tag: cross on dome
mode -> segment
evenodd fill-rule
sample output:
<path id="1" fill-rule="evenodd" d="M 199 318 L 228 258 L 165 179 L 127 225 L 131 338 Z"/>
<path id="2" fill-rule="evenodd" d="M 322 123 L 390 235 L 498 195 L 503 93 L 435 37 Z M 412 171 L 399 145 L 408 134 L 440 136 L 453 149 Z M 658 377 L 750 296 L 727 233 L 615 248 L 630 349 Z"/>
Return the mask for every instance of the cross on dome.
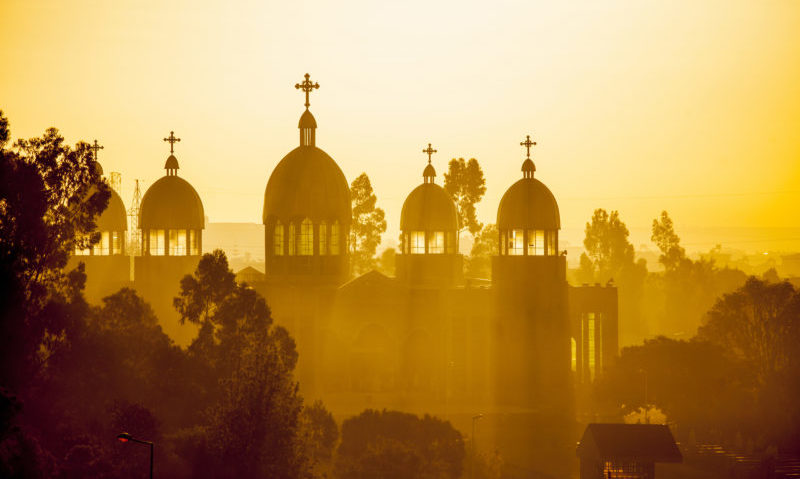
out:
<path id="1" fill-rule="evenodd" d="M 530 135 L 526 135 L 526 139 L 524 142 L 520 142 L 520 145 L 526 147 L 527 154 L 527 158 L 530 159 L 530 151 L 531 147 L 536 145 L 537 144 L 535 141 L 531 141 Z"/>
<path id="2" fill-rule="evenodd" d="M 97 159 L 97 155 L 99 149 L 104 149 L 104 146 L 100 145 L 99 144 L 97 140 L 95 138 L 93 145 L 90 145 L 90 148 L 93 152 L 93 158 L 96 163 Z"/>
<path id="3" fill-rule="evenodd" d="M 174 143 L 182 141 L 180 140 L 182 139 L 174 137 L 174 131 L 170 131 L 170 135 L 168 138 L 164 138 L 163 141 L 171 143 L 170 144 L 170 153 L 173 154 L 174 152 Z"/>
<path id="4" fill-rule="evenodd" d="M 306 73 L 304 76 L 305 80 L 301 83 L 297 83 L 295 86 L 296 89 L 301 89 L 305 94 L 305 102 L 304 106 L 308 109 L 310 105 L 309 99 L 309 95 L 311 91 L 320 87 L 319 83 L 310 82 L 310 74 Z"/>
<path id="5" fill-rule="evenodd" d="M 431 143 L 428 143 L 428 147 L 427 148 L 422 150 L 422 152 L 427 154 L 428 156 L 428 162 L 430 165 L 431 161 L 431 158 L 432 154 L 437 152 L 437 150 L 436 149 L 432 149 L 432 147 Z"/>

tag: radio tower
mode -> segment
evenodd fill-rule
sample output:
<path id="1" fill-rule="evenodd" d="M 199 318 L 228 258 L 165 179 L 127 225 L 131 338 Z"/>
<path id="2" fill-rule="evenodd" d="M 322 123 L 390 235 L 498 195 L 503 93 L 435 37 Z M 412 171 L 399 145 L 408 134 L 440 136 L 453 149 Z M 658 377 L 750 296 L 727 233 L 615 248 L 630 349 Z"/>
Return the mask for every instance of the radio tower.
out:
<path id="1" fill-rule="evenodd" d="M 136 179 L 131 206 L 128 212 L 128 216 L 130 217 L 130 231 L 129 252 L 130 256 L 138 256 L 142 253 L 141 249 L 142 243 L 141 232 L 138 225 L 140 211 L 141 195 L 138 178 Z"/>

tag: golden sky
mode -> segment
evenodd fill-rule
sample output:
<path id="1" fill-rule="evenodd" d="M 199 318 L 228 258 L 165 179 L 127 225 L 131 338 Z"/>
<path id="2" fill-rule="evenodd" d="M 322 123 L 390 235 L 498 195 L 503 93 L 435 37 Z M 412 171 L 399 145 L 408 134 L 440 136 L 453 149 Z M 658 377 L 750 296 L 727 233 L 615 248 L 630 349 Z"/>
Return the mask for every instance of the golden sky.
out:
<path id="1" fill-rule="evenodd" d="M 176 147 L 182 175 L 198 189 L 211 222 L 260 222 L 264 185 L 277 162 L 298 143 L 297 124 L 304 98 L 293 86 L 307 70 L 322 87 L 312 94 L 311 109 L 318 120 L 317 144 L 335 158 L 350 182 L 363 170 L 369 175 L 389 222 L 388 237 L 396 238 L 403 199 L 420 182 L 426 156 L 420 152 L 430 141 L 439 152 L 433 159 L 441 180 L 450 157 L 476 157 L 484 167 L 488 191 L 478 210 L 480 220 L 493 223 L 501 193 L 519 177 L 525 150 L 518 145 L 528 133 L 539 143 L 534 149 L 536 176 L 551 188 L 560 203 L 563 227 L 580 229 L 597 206 L 618 210 L 631 228 L 646 228 L 662 209 L 669 210 L 679 228 L 730 227 L 800 227 L 800 3 L 793 0 L 733 1 L 714 0 L 545 2 L 330 1 L 326 2 L 202 1 L 0 0 L 0 106 L 11 120 L 14 137 L 38 136 L 48 126 L 57 126 L 70 141 L 98 138 L 105 147 L 100 156 L 105 170 L 123 173 L 123 198 L 129 205 L 134 177 L 149 184 L 162 175 L 169 145 L 161 141 L 173 129 L 182 140 Z"/>

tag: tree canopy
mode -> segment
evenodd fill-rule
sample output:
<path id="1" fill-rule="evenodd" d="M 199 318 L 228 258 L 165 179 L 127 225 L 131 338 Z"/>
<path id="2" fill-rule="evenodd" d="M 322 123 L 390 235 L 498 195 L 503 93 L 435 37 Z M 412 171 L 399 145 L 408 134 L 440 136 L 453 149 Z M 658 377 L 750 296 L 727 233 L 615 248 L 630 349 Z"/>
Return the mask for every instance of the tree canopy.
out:
<path id="1" fill-rule="evenodd" d="M 467 230 L 474 236 L 480 232 L 482 225 L 477 219 L 475 206 L 482 198 L 486 190 L 483 172 L 477 160 L 472 157 L 468 162 L 463 158 L 454 159 L 448 163 L 448 170 L 444 175 L 444 189 L 450 194 L 457 206 L 459 221 L 459 232 Z"/>
<path id="2" fill-rule="evenodd" d="M 350 237 L 351 268 L 354 275 L 361 274 L 374 268 L 376 263 L 375 256 L 377 248 L 381 241 L 381 234 L 386 231 L 385 212 L 376 206 L 377 198 L 373 191 L 369 178 L 366 173 L 362 173 L 351 183 L 352 219 Z"/>

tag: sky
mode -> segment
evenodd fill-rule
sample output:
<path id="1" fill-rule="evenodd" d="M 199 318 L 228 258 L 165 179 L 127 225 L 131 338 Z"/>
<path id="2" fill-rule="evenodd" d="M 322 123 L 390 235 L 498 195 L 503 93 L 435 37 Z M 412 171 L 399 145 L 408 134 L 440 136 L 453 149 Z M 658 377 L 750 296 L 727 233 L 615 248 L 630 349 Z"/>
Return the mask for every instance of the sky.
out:
<path id="1" fill-rule="evenodd" d="M 305 99 L 294 87 L 307 71 L 322 86 L 311 94 L 311 109 L 318 121 L 317 144 L 336 160 L 350 182 L 363 171 L 369 176 L 388 221 L 387 239 L 397 238 L 401 206 L 407 194 L 421 181 L 428 141 L 439 151 L 432 157 L 441 183 L 449 158 L 478 158 L 486 176 L 487 193 L 478 207 L 479 220 L 493 223 L 502 193 L 520 177 L 524 150 L 519 144 L 529 133 L 538 144 L 533 150 L 537 178 L 550 187 L 559 203 L 563 227 L 580 242 L 580 231 L 596 207 L 617 210 L 631 229 L 644 232 L 663 209 L 672 215 L 679 233 L 713 229 L 758 228 L 773 231 L 750 247 L 800 250 L 800 234 L 780 232 L 800 228 L 800 5 L 794 0 L 722 1 L 715 0 L 544 2 L 338 1 L 334 2 L 200 1 L 0 0 L 0 107 L 10 119 L 13 137 L 33 137 L 56 125 L 70 142 L 98 139 L 104 147 L 99 156 L 106 172 L 121 172 L 123 199 L 129 207 L 135 178 L 148 185 L 160 177 L 170 146 L 161 140 L 172 130 L 183 140 L 175 146 L 181 169 L 179 174 L 196 186 L 211 222 L 260 222 L 264 189 L 274 166 L 298 144 L 297 123 Z"/>

